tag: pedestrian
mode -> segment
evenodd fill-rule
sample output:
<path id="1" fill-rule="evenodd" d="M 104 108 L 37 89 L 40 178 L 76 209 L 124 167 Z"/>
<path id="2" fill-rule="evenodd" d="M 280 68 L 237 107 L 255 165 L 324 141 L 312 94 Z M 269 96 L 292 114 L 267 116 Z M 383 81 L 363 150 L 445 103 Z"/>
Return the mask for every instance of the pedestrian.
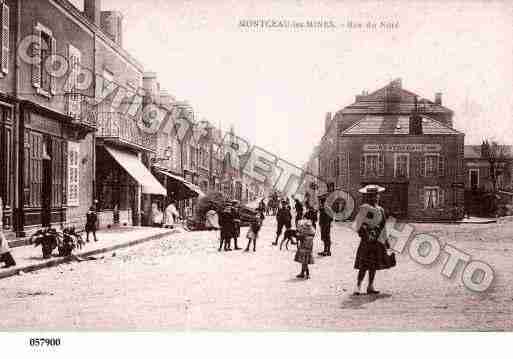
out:
<path id="1" fill-rule="evenodd" d="M 224 251 L 231 251 L 230 245 L 231 239 L 233 236 L 233 208 L 229 204 L 224 206 L 224 207 L 219 214 L 220 236 L 220 241 L 219 252 L 223 249 L 224 244 Z"/>
<path id="2" fill-rule="evenodd" d="M 165 210 L 164 219 L 164 227 L 167 228 L 173 228 L 175 223 L 178 219 L 179 218 L 179 214 L 174 203 L 174 200 L 171 200 Z"/>
<path id="3" fill-rule="evenodd" d="M 277 226 L 276 237 L 275 242 L 272 243 L 272 245 L 278 245 L 278 240 L 283 230 L 284 227 L 286 230 L 291 228 L 291 224 L 292 216 L 290 211 L 290 207 L 288 207 L 286 201 L 282 201 L 281 207 L 278 210 L 276 216 L 277 222 Z"/>
<path id="4" fill-rule="evenodd" d="M 257 213 L 251 223 L 248 231 L 246 237 L 247 235 L 248 241 L 247 246 L 244 252 L 248 252 L 250 247 L 251 243 L 253 243 L 253 250 L 255 253 L 256 249 L 256 241 L 258 237 L 258 235 L 262 225 L 262 220 L 261 213 Z"/>
<path id="5" fill-rule="evenodd" d="M 318 254 L 321 256 L 331 256 L 331 224 L 333 220 L 332 216 L 329 213 L 325 205 L 325 199 L 320 199 L 319 216 L 319 220 L 321 236 L 321 240 L 324 246 L 324 250 Z"/>
<path id="6" fill-rule="evenodd" d="M 318 219 L 317 210 L 316 212 L 315 208 L 308 203 L 307 203 L 306 207 L 306 211 L 304 215 L 304 218 L 311 221 L 314 231 L 316 230 L 316 226 Z"/>
<path id="7" fill-rule="evenodd" d="M 303 212 L 304 208 L 303 205 L 299 199 L 293 197 L 293 198 L 295 202 L 295 210 L 296 214 L 295 223 L 297 229 L 298 223 L 303 217 Z"/>
<path id="8" fill-rule="evenodd" d="M 233 200 L 232 202 L 233 218 L 233 231 L 232 231 L 234 242 L 234 249 L 237 250 L 243 249 L 242 248 L 238 246 L 238 239 L 240 236 L 241 218 L 240 214 L 239 203 L 237 200 Z"/>
<path id="9" fill-rule="evenodd" d="M 10 247 L 6 237 L 3 232 L 3 201 L 0 196 L 0 261 L 5 263 L 4 264 L 3 268 L 8 268 L 16 265 L 16 263 L 10 252 Z"/>
<path id="10" fill-rule="evenodd" d="M 314 264 L 314 261 L 312 253 L 313 249 L 313 241 L 315 232 L 310 221 L 308 220 L 303 220 L 298 223 L 297 235 L 297 239 L 299 242 L 298 248 L 295 256 L 293 260 L 301 264 L 301 272 L 295 277 L 310 279 L 310 274 L 308 264 Z"/>
<path id="11" fill-rule="evenodd" d="M 86 235 L 86 242 L 89 242 L 89 234 L 92 233 L 95 242 L 98 242 L 96 234 L 97 228 L 98 217 L 94 206 L 91 206 L 86 214 L 86 223 L 85 227 Z"/>
<path id="12" fill-rule="evenodd" d="M 384 209 L 378 205 L 379 197 L 379 193 L 386 189 L 376 185 L 368 185 L 358 190 L 363 196 L 363 202 L 355 219 L 356 226 L 360 239 L 360 243 L 356 255 L 354 266 L 358 271 L 356 287 L 353 294 L 356 295 L 361 295 L 361 285 L 365 277 L 366 272 L 368 272 L 368 279 L 367 294 L 378 294 L 379 292 L 374 288 L 374 283 L 376 271 L 390 268 L 395 266 L 395 255 L 386 253 L 390 248 L 387 237 L 381 233 L 385 230 L 386 215 Z"/>
<path id="13" fill-rule="evenodd" d="M 152 205 L 151 218 L 153 227 L 162 227 L 163 225 L 164 214 L 163 213 L 159 208 L 158 203 L 154 202 Z"/>
<path id="14" fill-rule="evenodd" d="M 266 205 L 263 198 L 262 198 L 260 202 L 259 201 L 258 211 L 262 212 L 260 213 L 265 213 L 266 211 Z"/>

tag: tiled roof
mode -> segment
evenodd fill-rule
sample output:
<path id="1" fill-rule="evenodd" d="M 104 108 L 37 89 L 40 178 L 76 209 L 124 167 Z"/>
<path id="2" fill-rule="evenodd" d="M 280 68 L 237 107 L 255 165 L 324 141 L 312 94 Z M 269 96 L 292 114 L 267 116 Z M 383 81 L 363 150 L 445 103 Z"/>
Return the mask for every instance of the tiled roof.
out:
<path id="1" fill-rule="evenodd" d="M 481 146 L 479 145 L 465 145 L 464 148 L 464 158 L 471 159 L 477 159 L 481 158 Z"/>
<path id="2" fill-rule="evenodd" d="M 409 135 L 409 126 L 410 116 L 387 115 L 383 116 L 370 115 L 365 117 L 341 133 L 344 135 Z M 461 133 L 441 123 L 428 117 L 422 116 L 423 120 L 422 119 L 423 134 L 432 135 L 454 135 Z"/>
<path id="3" fill-rule="evenodd" d="M 370 114 L 387 113 L 408 114 L 412 113 L 415 107 L 414 101 L 416 96 L 418 99 L 418 107 L 421 112 L 430 113 L 452 113 L 452 111 L 444 106 L 438 105 L 431 101 L 423 98 L 412 92 L 401 88 L 400 85 L 394 84 L 395 81 L 386 86 L 370 94 L 364 95 L 359 95 L 354 103 L 337 112 L 337 114 Z"/>

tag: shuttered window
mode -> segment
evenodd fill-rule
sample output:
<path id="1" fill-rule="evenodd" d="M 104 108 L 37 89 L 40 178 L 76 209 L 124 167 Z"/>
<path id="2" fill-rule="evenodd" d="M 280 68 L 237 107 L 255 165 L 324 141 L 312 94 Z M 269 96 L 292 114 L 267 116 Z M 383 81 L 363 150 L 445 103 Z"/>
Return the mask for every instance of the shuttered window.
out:
<path id="1" fill-rule="evenodd" d="M 443 177 L 446 175 L 445 166 L 445 158 L 442 156 L 440 156 L 438 160 L 438 175 L 439 177 Z"/>
<path id="2" fill-rule="evenodd" d="M 25 143 L 24 174 L 25 179 L 24 184 L 24 206 L 27 207 L 37 208 L 41 207 L 42 172 L 43 137 L 41 134 L 30 131 L 28 131 L 25 136 Z"/>
<path id="3" fill-rule="evenodd" d="M 80 148 L 80 144 L 76 142 L 68 142 L 68 197 L 67 202 L 69 206 L 78 206 L 80 203 L 79 199 L 80 189 L 80 168 L 79 164 Z"/>
<path id="4" fill-rule="evenodd" d="M 54 77 L 49 72 L 44 65 L 46 60 L 51 56 L 56 55 L 56 40 L 53 36 L 51 30 L 38 23 L 34 29 L 34 35 L 37 40 L 36 42 L 32 44 L 32 48 L 33 56 L 40 58 L 40 61 L 33 64 L 32 67 L 32 84 L 39 94 L 48 96 L 56 94 L 56 82 Z"/>
<path id="5" fill-rule="evenodd" d="M 10 19 L 9 8 L 6 4 L 2 2 L 1 7 L 1 67 L 1 71 L 3 74 L 7 74 L 9 70 L 9 64 L 10 42 L 9 36 L 10 32 L 9 30 L 10 26 Z"/>

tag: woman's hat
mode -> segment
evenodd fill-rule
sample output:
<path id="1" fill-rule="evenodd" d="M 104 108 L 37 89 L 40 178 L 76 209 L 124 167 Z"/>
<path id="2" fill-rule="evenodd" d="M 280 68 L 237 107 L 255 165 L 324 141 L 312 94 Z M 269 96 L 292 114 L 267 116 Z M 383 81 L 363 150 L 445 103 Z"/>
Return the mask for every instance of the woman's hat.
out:
<path id="1" fill-rule="evenodd" d="M 360 193 L 365 194 L 377 194 L 382 192 L 385 191 L 385 188 L 378 185 L 366 185 L 366 186 L 360 189 L 359 190 Z"/>

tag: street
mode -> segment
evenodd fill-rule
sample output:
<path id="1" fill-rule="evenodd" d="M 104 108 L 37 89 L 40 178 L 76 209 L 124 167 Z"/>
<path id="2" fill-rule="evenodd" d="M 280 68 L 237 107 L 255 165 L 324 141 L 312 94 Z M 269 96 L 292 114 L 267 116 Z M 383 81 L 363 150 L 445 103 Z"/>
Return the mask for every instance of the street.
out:
<path id="1" fill-rule="evenodd" d="M 275 220 L 267 216 L 258 241 L 256 253 L 239 251 L 217 252 L 218 232 L 183 232 L 137 246 L 103 255 L 94 260 L 80 263 L 75 262 L 29 274 L 3 279 L 0 291 L 0 325 L 3 330 L 321 330 L 511 330 L 513 326 L 513 287 L 511 254 L 513 250 L 513 224 L 463 225 L 441 225 L 421 224 L 415 225 L 418 232 L 431 232 L 474 257 L 488 263 L 495 269 L 496 279 L 491 288 L 482 294 L 470 292 L 459 281 L 460 268 L 455 279 L 446 279 L 439 273 L 444 261 L 428 268 L 417 264 L 405 254 L 399 255 L 397 267 L 377 273 L 376 288 L 382 292 L 374 296 L 352 296 L 356 274 L 353 264 L 358 239 L 352 231 L 338 222 L 332 230 L 333 257 L 320 257 L 315 254 L 322 248 L 317 232 L 314 250 L 316 263 L 310 267 L 311 280 L 303 280 L 295 278 L 301 266 L 293 261 L 294 250 L 281 251 L 270 243 L 274 240 Z M 239 246 L 245 246 L 247 229 L 243 227 Z"/>

